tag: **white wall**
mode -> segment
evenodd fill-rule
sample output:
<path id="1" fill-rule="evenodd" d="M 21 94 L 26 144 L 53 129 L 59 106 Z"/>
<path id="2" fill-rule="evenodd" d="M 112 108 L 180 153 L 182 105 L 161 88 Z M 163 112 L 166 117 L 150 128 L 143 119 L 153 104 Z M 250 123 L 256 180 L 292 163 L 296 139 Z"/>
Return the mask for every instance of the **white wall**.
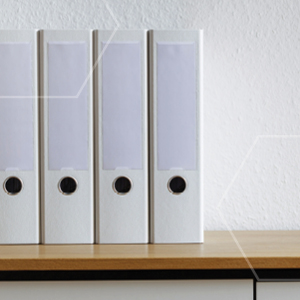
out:
<path id="1" fill-rule="evenodd" d="M 204 54 L 205 134 L 204 140 L 205 144 L 205 229 L 227 229 L 226 225 L 220 216 L 217 207 L 218 203 L 230 229 L 300 229 L 299 213 L 300 175 L 300 129 L 300 2 L 296 0 L 233 0 L 229 1 L 217 0 L 130 0 L 77 0 L 73 1 L 43 0 L 20 1 L 2 0 L 0 4 L 0 28 L 50 28 L 54 29 L 87 28 L 114 29 L 119 22 L 119 28 L 127 29 L 134 28 L 170 29 L 183 28 L 203 28 L 205 32 Z"/>

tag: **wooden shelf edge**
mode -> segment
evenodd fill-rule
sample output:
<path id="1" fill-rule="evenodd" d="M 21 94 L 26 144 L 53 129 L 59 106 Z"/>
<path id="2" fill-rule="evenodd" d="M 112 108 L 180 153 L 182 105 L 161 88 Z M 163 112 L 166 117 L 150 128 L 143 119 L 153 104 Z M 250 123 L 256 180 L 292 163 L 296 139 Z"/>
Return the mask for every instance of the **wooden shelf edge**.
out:
<path id="1" fill-rule="evenodd" d="M 112 270 L 199 270 L 265 269 L 300 269 L 300 231 L 240 231 L 234 232 L 235 240 L 230 233 L 225 231 L 205 232 L 205 244 L 190 244 L 122 245 L 48 245 L 0 246 L 0 271 L 80 271 L 97 270 L 101 271 Z"/>
<path id="2" fill-rule="evenodd" d="M 189 258 L 145 259 L 97 259 L 72 259 L 68 258 L 62 259 L 8 259 L 0 260 L 0 271 L 64 271 L 97 270 L 101 271 L 112 270 L 193 270 L 208 270 L 241 269 L 283 269 L 300 268 L 300 258 L 291 258 L 275 257 L 273 258 L 248 258 L 250 265 L 248 263 L 244 258 L 202 258 L 201 259 Z"/>

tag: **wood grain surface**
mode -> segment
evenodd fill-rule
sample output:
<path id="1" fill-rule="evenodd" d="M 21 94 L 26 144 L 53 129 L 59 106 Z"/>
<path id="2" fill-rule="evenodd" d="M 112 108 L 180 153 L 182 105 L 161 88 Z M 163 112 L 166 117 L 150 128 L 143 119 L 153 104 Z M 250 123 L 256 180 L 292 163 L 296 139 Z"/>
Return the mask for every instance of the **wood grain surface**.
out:
<path id="1" fill-rule="evenodd" d="M 247 269 L 251 267 L 256 269 L 267 268 L 300 268 L 300 231 L 235 231 L 231 234 L 227 231 L 216 231 L 212 232 L 205 232 L 205 244 L 172 244 L 138 245 L 4 245 L 0 246 L 0 271 L 13 270 L 135 270 L 208 269 Z"/>

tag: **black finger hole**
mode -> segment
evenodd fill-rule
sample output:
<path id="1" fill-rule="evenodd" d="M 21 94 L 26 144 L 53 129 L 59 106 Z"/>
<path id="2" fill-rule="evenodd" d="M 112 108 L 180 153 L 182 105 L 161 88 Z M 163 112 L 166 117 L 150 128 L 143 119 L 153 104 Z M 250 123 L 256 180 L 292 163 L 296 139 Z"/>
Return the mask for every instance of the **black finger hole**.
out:
<path id="1" fill-rule="evenodd" d="M 114 183 L 114 189 L 116 193 L 120 194 L 124 194 L 128 193 L 131 189 L 131 182 L 128 178 L 124 177 L 120 177 L 116 179 Z"/>
<path id="2" fill-rule="evenodd" d="M 77 183 L 75 179 L 71 177 L 66 177 L 62 179 L 59 184 L 59 189 L 63 194 L 68 195 L 72 194 L 76 191 L 77 187 Z"/>
<path id="3" fill-rule="evenodd" d="M 179 194 L 183 193 L 186 188 L 186 183 L 184 179 L 182 177 L 176 176 L 177 177 L 173 177 L 169 182 L 169 186 L 168 187 L 171 193 L 172 192 L 174 194 Z"/>
<path id="4" fill-rule="evenodd" d="M 7 179 L 6 180 L 4 184 L 4 188 L 7 194 L 8 193 L 10 195 L 14 195 L 19 194 L 22 189 L 22 182 L 19 178 L 15 177 L 11 177 Z"/>

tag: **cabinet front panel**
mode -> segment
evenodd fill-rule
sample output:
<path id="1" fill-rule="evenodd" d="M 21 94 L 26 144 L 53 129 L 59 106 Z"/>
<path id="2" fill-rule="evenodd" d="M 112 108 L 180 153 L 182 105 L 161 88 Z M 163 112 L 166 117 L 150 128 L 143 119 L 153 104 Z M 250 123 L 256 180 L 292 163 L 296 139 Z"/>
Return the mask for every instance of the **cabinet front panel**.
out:
<path id="1" fill-rule="evenodd" d="M 87 300 L 92 299 L 115 300 L 119 299 L 126 300 L 140 299 L 147 300 L 182 300 L 186 299 L 221 300 L 230 300 L 234 299 L 245 300 L 253 300 L 253 280 L 161 280 L 135 281 L 51 281 L 29 282 L 0 282 L 0 299 L 29 300 L 41 299 L 46 300 L 54 299 L 57 300 Z"/>
<path id="2" fill-rule="evenodd" d="M 257 283 L 257 300 L 281 300 L 285 299 L 292 300 L 299 300 L 300 294 L 300 282 L 260 282 L 262 283 Z"/>

